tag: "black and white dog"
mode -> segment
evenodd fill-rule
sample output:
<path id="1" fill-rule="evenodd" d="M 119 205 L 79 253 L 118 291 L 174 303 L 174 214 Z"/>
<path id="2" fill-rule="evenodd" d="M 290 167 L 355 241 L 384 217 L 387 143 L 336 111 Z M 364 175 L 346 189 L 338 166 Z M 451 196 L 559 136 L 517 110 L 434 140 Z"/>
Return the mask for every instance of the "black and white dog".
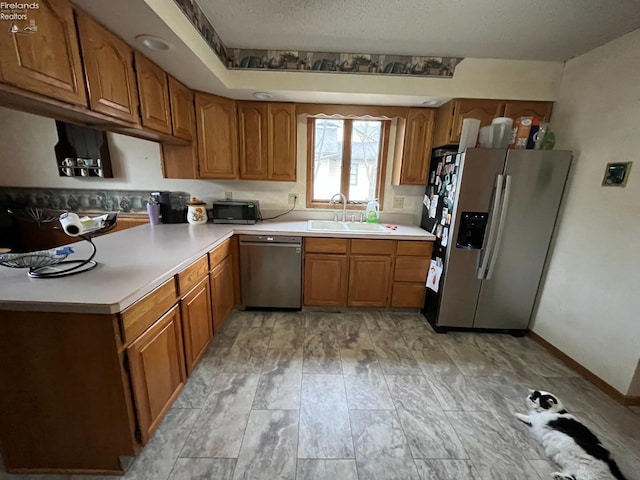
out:
<path id="1" fill-rule="evenodd" d="M 552 478 L 556 480 L 626 480 L 610 453 L 592 432 L 565 409 L 558 398 L 547 392 L 535 390 L 531 390 L 526 400 L 530 410 L 528 415 L 516 413 L 518 419 L 531 427 L 531 431 L 544 448 L 547 455 L 562 468 L 562 472 L 552 472 Z"/>

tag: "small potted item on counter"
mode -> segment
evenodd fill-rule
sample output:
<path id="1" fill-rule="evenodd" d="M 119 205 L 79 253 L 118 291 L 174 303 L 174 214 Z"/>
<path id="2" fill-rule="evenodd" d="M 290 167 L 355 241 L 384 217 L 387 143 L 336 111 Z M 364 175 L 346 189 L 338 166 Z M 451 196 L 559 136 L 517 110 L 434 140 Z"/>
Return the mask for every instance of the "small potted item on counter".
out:
<path id="1" fill-rule="evenodd" d="M 204 224 L 207 222 L 207 218 L 206 203 L 202 201 L 195 197 L 192 197 L 188 205 L 187 219 L 189 224 L 195 225 Z"/>

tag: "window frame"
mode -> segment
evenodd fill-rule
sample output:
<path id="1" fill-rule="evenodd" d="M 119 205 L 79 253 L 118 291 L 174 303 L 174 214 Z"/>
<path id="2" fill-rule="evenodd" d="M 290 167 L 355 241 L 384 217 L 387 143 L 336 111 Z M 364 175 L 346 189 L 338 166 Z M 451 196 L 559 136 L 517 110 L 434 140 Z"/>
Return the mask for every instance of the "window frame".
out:
<path id="1" fill-rule="evenodd" d="M 344 121 L 344 138 L 350 141 L 343 141 L 341 177 L 341 191 L 347 198 L 347 207 L 352 210 L 366 210 L 366 203 L 360 202 L 353 202 L 348 199 L 349 188 L 351 176 L 350 172 L 351 166 L 351 144 L 353 121 L 362 120 L 373 120 L 382 122 L 380 148 L 378 161 L 379 165 L 376 183 L 377 198 L 381 211 L 383 207 L 386 172 L 388 156 L 391 120 L 386 118 L 357 117 L 317 116 L 307 116 L 307 164 L 306 187 L 306 208 L 343 209 L 342 202 L 330 206 L 328 201 L 313 200 L 313 182 L 315 139 L 315 120 L 320 119 L 334 119 Z"/>

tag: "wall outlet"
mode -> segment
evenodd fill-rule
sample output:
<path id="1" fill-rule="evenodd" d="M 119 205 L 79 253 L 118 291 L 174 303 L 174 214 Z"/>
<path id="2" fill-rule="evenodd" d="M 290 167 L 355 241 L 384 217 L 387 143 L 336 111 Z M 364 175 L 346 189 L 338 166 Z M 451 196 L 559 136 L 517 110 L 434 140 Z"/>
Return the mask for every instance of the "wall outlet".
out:
<path id="1" fill-rule="evenodd" d="M 288 204 L 291 205 L 297 204 L 298 198 L 298 194 L 293 193 L 289 193 L 291 194 L 288 194 Z"/>
<path id="2" fill-rule="evenodd" d="M 233 194 L 232 192 L 225 192 L 225 200 L 232 200 Z"/>
<path id="3" fill-rule="evenodd" d="M 395 196 L 393 200 L 393 208 L 401 209 L 404 208 L 404 197 Z"/>

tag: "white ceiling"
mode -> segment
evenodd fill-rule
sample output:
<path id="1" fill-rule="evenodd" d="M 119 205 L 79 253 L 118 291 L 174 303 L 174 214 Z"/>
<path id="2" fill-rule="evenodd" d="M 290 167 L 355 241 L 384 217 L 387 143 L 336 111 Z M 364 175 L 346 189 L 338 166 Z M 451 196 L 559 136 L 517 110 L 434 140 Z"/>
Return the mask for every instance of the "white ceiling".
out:
<path id="1" fill-rule="evenodd" d="M 371 53 L 563 61 L 586 52 L 640 27 L 640 1 L 634 0 L 303 0 L 196 0 L 228 47 L 282 50 L 308 50 L 320 52 Z"/>

